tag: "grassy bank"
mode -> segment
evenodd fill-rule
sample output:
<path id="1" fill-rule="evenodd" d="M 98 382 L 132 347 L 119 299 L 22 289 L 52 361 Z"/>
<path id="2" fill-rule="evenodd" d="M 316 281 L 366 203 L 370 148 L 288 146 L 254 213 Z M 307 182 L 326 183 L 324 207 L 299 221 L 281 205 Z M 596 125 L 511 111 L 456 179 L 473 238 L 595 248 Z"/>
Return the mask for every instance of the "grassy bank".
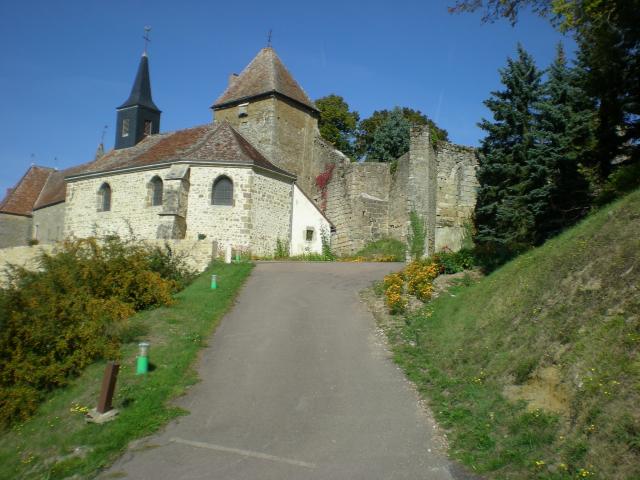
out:
<path id="1" fill-rule="evenodd" d="M 574 228 L 471 285 L 460 284 L 396 326 L 386 325 L 397 361 L 429 401 L 439 423 L 448 430 L 451 455 L 489 478 L 522 479 L 573 479 L 577 478 L 640 479 L 640 294 L 640 192 L 635 193 L 599 211 Z"/>
<path id="2" fill-rule="evenodd" d="M 230 264 L 216 264 L 176 297 L 177 301 L 175 305 L 142 312 L 134 315 L 131 341 L 123 347 L 121 366 L 113 405 L 122 412 L 115 421 L 102 425 L 86 424 L 83 417 L 86 410 L 96 405 L 104 367 L 103 362 L 91 366 L 69 386 L 53 393 L 32 419 L 0 434 L 0 478 L 65 478 L 74 474 L 90 476 L 113 461 L 126 447 L 129 442 L 153 432 L 169 420 L 186 412 L 169 405 L 168 401 L 184 392 L 185 388 L 198 381 L 192 365 L 199 351 L 231 305 L 238 291 L 251 270 L 251 263 Z M 137 340 L 149 340 L 151 344 L 150 355 L 152 371 L 144 376 L 135 376 L 135 358 L 137 351 Z M 210 290 L 210 273 L 218 273 L 218 289 Z"/>

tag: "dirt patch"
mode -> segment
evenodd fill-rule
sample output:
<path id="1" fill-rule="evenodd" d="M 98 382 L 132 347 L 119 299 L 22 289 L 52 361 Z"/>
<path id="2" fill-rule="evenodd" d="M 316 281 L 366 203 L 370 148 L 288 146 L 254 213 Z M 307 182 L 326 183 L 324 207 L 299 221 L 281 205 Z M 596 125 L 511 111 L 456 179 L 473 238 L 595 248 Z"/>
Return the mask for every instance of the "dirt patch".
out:
<path id="1" fill-rule="evenodd" d="M 434 299 L 446 291 L 451 287 L 461 283 L 470 282 L 475 282 L 484 276 L 480 270 L 481 269 L 474 269 L 472 270 L 467 270 L 453 274 L 444 274 L 440 275 L 434 279 L 433 284 L 434 288 L 432 296 Z"/>
<path id="2" fill-rule="evenodd" d="M 554 366 L 538 369 L 529 381 L 522 385 L 509 385 L 504 388 L 503 393 L 506 398 L 512 401 L 523 400 L 527 402 L 527 409 L 531 411 L 539 409 L 568 416 L 569 410 L 569 394 L 566 388 L 561 384 L 561 375 L 559 369 Z"/>

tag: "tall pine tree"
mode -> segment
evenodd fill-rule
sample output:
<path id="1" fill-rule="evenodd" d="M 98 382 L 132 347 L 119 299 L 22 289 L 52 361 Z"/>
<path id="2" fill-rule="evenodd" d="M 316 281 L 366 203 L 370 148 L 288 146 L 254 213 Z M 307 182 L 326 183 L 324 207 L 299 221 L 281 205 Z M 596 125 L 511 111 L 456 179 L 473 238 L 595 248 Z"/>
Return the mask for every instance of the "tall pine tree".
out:
<path id="1" fill-rule="evenodd" d="M 543 87 L 543 98 L 535 107 L 537 111 L 536 120 L 536 144 L 533 153 L 533 162 L 541 166 L 540 171 L 544 176 L 538 179 L 538 186 L 545 205 L 537 212 L 535 229 L 536 233 L 534 243 L 540 243 L 573 223 L 586 214 L 591 202 L 588 182 L 584 175 L 584 166 L 592 163 L 596 144 L 595 130 L 597 113 L 594 102 L 588 97 L 582 86 L 583 76 L 579 70 L 569 68 L 561 45 L 559 44 L 556 59 L 547 71 L 547 80 Z"/>
<path id="2" fill-rule="evenodd" d="M 534 120 L 534 108 L 541 100 L 541 73 L 537 68 L 532 57 L 519 45 L 516 59 L 508 59 L 506 68 L 500 70 L 501 80 L 505 87 L 503 91 L 492 92 L 492 97 L 484 102 L 493 114 L 493 121 L 483 119 L 478 125 L 488 133 L 480 147 L 478 178 L 480 184 L 475 212 L 476 234 L 475 239 L 479 253 L 489 269 L 536 244 L 536 217 L 545 209 L 546 193 L 544 183 L 547 173 L 545 165 L 539 163 L 539 157 L 532 153 L 535 141 Z"/>

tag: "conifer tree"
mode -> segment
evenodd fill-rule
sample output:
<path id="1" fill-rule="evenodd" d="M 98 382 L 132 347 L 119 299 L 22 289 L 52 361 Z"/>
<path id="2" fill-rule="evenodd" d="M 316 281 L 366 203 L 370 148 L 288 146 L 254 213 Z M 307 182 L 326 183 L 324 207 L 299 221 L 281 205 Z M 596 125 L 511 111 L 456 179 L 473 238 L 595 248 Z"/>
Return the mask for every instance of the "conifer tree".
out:
<path id="1" fill-rule="evenodd" d="M 373 141 L 370 154 L 371 158 L 367 157 L 367 161 L 391 162 L 401 156 L 409 150 L 410 136 L 410 130 L 411 126 L 408 120 L 405 118 L 401 109 L 396 107 L 390 113 L 374 134 Z"/>
<path id="2" fill-rule="evenodd" d="M 508 58 L 506 68 L 500 70 L 501 80 L 505 90 L 492 92 L 491 97 L 484 102 L 493 114 L 493 121 L 483 119 L 478 125 L 488 133 L 480 147 L 478 178 L 480 184 L 475 212 L 476 234 L 475 239 L 479 254 L 489 268 L 501 263 L 536 243 L 536 217 L 545 209 L 547 192 L 543 181 L 547 174 L 546 167 L 533 152 L 535 140 L 534 123 L 534 107 L 541 101 L 541 73 L 537 68 L 532 57 L 519 45 L 516 59 Z"/>
<path id="3" fill-rule="evenodd" d="M 536 143 L 534 151 L 533 161 L 542 167 L 538 170 L 545 175 L 537 179 L 537 187 L 544 196 L 546 205 L 537 213 L 535 243 L 539 243 L 580 219 L 587 211 L 591 201 L 588 182 L 584 175 L 584 166 L 591 163 L 596 144 L 595 132 L 596 124 L 596 115 L 595 104 L 587 95 L 581 85 L 583 77 L 578 70 L 569 68 L 561 45 L 558 45 L 558 52 L 555 60 L 547 72 L 547 80 L 543 87 L 543 98 L 536 106 Z"/>

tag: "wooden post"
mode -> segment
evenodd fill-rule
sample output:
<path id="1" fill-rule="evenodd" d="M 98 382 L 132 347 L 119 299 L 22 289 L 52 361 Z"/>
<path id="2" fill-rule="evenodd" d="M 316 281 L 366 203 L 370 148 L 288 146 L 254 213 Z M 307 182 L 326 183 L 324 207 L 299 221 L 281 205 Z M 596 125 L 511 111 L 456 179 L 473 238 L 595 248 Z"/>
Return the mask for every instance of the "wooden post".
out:
<path id="1" fill-rule="evenodd" d="M 105 413 L 112 409 L 112 401 L 119 369 L 119 364 L 110 360 L 106 366 L 103 378 L 101 390 L 97 408 L 97 412 L 101 414 Z"/>

